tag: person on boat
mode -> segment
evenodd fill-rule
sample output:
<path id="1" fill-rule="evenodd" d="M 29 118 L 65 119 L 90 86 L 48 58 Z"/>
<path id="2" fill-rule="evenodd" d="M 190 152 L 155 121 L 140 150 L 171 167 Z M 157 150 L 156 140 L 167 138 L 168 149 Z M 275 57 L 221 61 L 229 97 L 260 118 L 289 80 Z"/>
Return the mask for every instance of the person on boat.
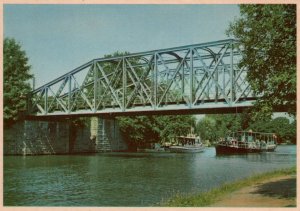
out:
<path id="1" fill-rule="evenodd" d="M 196 136 L 195 143 L 200 144 L 201 143 L 200 136 Z"/>
<path id="2" fill-rule="evenodd" d="M 273 134 L 273 140 L 276 145 L 277 142 L 277 138 L 276 134 Z"/>
<path id="3" fill-rule="evenodd" d="M 261 145 L 262 147 L 266 147 L 266 142 L 263 140 L 262 139 Z"/>
<path id="4" fill-rule="evenodd" d="M 256 139 L 255 144 L 256 142 L 256 148 L 260 148 L 261 144 L 260 145 L 260 140 Z"/>
<path id="5" fill-rule="evenodd" d="M 248 140 L 246 141 L 251 142 L 253 141 L 252 130 L 250 128 L 248 135 Z"/>
<path id="6" fill-rule="evenodd" d="M 246 136 L 247 135 L 243 134 L 241 140 L 241 142 L 246 142 Z"/>

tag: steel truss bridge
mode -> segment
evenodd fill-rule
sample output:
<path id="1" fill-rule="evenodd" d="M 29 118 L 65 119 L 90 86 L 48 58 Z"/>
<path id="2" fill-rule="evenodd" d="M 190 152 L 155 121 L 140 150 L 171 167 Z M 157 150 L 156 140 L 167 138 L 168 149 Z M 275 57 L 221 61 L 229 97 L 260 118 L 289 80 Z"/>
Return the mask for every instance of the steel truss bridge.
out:
<path id="1" fill-rule="evenodd" d="M 101 114 L 122 115 L 134 114 L 187 113 L 213 113 L 234 112 L 250 106 L 256 99 L 246 78 L 248 70 L 238 65 L 242 55 L 239 43 L 232 39 L 211 42 L 184 46 L 125 55 L 115 57 L 94 59 L 31 92 L 28 98 L 28 110 L 29 116 L 89 115 Z"/>

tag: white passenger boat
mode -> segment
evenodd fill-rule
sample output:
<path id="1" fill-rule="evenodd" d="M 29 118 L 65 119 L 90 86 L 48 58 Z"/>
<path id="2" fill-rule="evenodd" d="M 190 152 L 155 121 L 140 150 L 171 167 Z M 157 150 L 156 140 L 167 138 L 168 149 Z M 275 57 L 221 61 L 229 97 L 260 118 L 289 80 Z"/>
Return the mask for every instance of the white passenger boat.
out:
<path id="1" fill-rule="evenodd" d="M 180 153 L 190 153 L 203 152 L 205 148 L 205 147 L 202 142 L 201 142 L 199 137 L 187 136 L 181 136 L 179 137 L 178 138 L 179 144 L 177 145 L 173 145 L 169 147 L 169 151 L 171 152 Z"/>

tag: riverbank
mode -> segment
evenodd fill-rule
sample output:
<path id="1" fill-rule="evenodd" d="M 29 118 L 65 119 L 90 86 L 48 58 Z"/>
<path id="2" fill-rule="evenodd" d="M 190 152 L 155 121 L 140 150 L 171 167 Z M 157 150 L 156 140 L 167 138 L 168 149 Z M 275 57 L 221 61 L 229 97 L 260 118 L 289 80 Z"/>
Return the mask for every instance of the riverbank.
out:
<path id="1" fill-rule="evenodd" d="M 162 206 L 171 207 L 288 207 L 296 207 L 296 167 L 293 168 L 278 170 L 258 175 L 256 175 L 246 179 L 231 183 L 225 184 L 218 188 L 212 190 L 208 192 L 195 195 L 178 195 L 162 203 Z"/>

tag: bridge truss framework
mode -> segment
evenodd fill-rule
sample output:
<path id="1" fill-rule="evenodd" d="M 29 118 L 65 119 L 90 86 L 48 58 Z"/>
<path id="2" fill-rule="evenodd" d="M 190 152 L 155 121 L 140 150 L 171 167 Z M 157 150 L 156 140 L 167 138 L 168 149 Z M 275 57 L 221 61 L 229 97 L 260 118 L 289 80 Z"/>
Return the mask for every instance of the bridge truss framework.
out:
<path id="1" fill-rule="evenodd" d="M 250 106 L 256 98 L 253 93 L 249 84 L 246 79 L 247 69 L 238 66 L 242 53 L 239 43 L 231 39 L 212 42 L 151 51 L 106 58 L 95 59 L 32 91 L 28 98 L 28 109 L 29 115 L 38 116 L 79 115 L 110 114 L 121 115 L 132 113 L 136 114 L 157 113 L 165 111 L 195 111 L 199 113 L 212 109 L 223 109 L 242 108 Z"/>

